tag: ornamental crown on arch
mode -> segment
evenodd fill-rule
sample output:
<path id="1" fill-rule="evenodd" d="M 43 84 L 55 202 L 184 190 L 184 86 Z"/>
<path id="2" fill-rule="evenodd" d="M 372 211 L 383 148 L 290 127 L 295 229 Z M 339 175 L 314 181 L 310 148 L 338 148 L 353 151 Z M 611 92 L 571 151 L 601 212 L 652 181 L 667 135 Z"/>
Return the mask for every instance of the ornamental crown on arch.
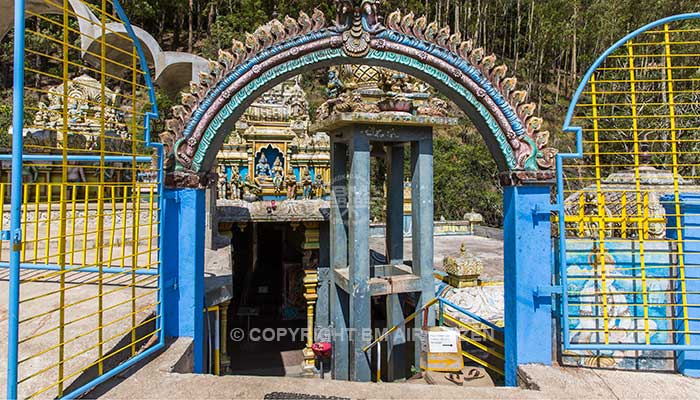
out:
<path id="1" fill-rule="evenodd" d="M 478 85 L 469 88 L 491 111 L 501 107 L 500 115 L 495 116 L 504 137 L 498 142 L 502 149 L 507 146 L 512 158 L 508 163 L 508 169 L 514 171 L 544 171 L 553 169 L 556 150 L 548 146 L 549 132 L 541 130 L 543 120 L 535 115 L 536 103 L 527 102 L 528 92 L 517 89 L 517 78 L 507 76 L 506 64 L 496 65 L 496 55 L 487 55 L 483 48 L 473 46 L 472 40 L 463 40 L 459 31 L 453 33 L 448 25 L 440 28 L 437 22 L 428 23 L 427 16 L 416 17 L 412 12 L 403 16 L 398 10 L 383 18 L 381 14 L 381 0 L 336 0 L 337 19 L 328 26 L 324 13 L 315 8 L 311 16 L 301 11 L 297 19 L 287 16 L 281 20 L 275 19 L 245 35 L 244 41 L 233 40 L 231 48 L 219 50 L 218 60 L 210 60 L 209 71 L 200 73 L 200 83 L 190 83 L 190 90 L 182 94 L 181 104 L 173 107 L 174 119 L 166 121 L 166 131 L 161 134 L 161 139 L 172 158 L 165 163 L 174 166 L 175 159 L 184 171 L 200 172 L 193 168 L 193 158 L 202 139 L 202 116 L 207 114 L 200 108 L 207 97 L 216 95 L 220 83 L 241 67 L 249 68 L 253 76 L 259 76 L 266 70 L 260 65 L 274 56 L 279 59 L 296 57 L 303 46 L 298 43 L 309 37 L 326 38 L 331 48 L 340 48 L 347 56 L 358 58 L 365 57 L 373 46 L 381 50 L 392 41 L 410 42 L 414 46 L 411 55 L 423 60 L 435 54 L 440 55 L 440 69 L 454 79 L 465 78 L 465 68 L 470 68 L 478 79 L 494 89 L 486 90 Z M 236 83 L 235 87 L 240 90 L 244 82 Z"/>

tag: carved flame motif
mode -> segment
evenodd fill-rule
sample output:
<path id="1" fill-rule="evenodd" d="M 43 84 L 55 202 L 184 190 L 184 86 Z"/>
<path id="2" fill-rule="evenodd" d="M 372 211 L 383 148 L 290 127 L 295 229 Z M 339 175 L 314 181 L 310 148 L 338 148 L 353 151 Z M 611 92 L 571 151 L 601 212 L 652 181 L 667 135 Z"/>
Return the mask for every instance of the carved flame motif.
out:
<path id="1" fill-rule="evenodd" d="M 542 119 L 534 116 L 536 109 L 536 103 L 525 103 L 528 96 L 527 91 L 515 90 L 518 80 L 514 77 L 506 77 L 507 69 L 506 64 L 496 65 L 496 55 L 486 55 L 483 48 L 473 48 L 473 42 L 469 40 L 462 40 L 459 31 L 451 35 L 449 26 L 440 29 L 435 21 L 428 24 L 425 16 L 415 19 L 413 12 L 404 16 L 397 10 L 389 15 L 386 20 L 387 28 L 409 36 L 413 36 L 449 50 L 469 62 L 483 73 L 516 112 L 518 117 L 526 128 L 527 138 L 519 138 L 524 146 L 514 147 L 519 167 L 523 167 L 526 160 L 534 157 L 540 169 L 551 169 L 554 165 L 554 160 L 558 150 L 548 147 L 549 131 L 540 131 Z"/>
<path id="2" fill-rule="evenodd" d="M 351 29 L 347 31 L 343 32 L 343 48 L 347 54 L 353 57 L 364 57 L 369 51 L 369 44 L 371 37 L 369 33 L 363 29 L 362 24 L 361 16 L 357 13 L 354 17 Z"/>
<path id="3" fill-rule="evenodd" d="M 379 0 L 337 0 L 338 16 L 332 29 L 347 55 L 354 57 L 363 57 L 368 53 L 373 36 L 386 29 L 417 39 L 447 50 L 477 68 L 492 84 L 509 104 L 526 129 L 526 133 L 517 137 L 512 131 L 504 132 L 512 147 L 517 161 L 516 170 L 552 169 L 556 150 L 548 146 L 549 132 L 539 130 L 542 124 L 540 119 L 533 119 L 537 105 L 527 102 L 528 92 L 517 89 L 517 78 L 507 76 L 507 66 L 497 64 L 495 55 L 486 55 L 483 48 L 474 48 L 472 40 L 463 40 L 459 32 L 451 32 L 449 27 L 440 28 L 436 22 L 429 23 L 425 16 L 417 17 L 412 13 L 402 15 L 400 11 L 393 12 L 383 21 L 379 14 Z M 210 62 L 210 72 L 200 74 L 200 83 L 191 83 L 189 91 L 183 94 L 181 103 L 173 108 L 173 119 L 166 121 L 166 131 L 159 136 L 171 153 L 177 150 L 174 145 L 182 138 L 187 123 L 210 91 L 237 67 L 265 49 L 314 32 L 319 32 L 326 28 L 326 18 L 320 10 L 315 9 L 311 17 L 302 12 L 297 19 L 287 16 L 282 21 L 274 20 L 245 35 L 244 42 L 234 40 L 229 49 L 220 50 L 217 59 Z M 166 168 L 172 169 L 174 165 L 172 154 L 166 162 Z M 198 139 L 192 138 L 193 143 L 187 143 L 187 146 L 198 147 Z M 292 55 L 297 47 L 290 49 Z"/>
<path id="4" fill-rule="evenodd" d="M 165 145 L 166 154 L 172 153 L 175 149 L 175 143 L 183 137 L 183 132 L 189 119 L 209 91 L 213 87 L 238 66 L 266 48 L 298 36 L 323 29 L 326 25 L 325 14 L 316 8 L 310 17 L 302 11 L 297 19 L 286 16 L 282 22 L 275 19 L 255 30 L 254 34 L 246 33 L 244 43 L 234 39 L 230 48 L 226 50 L 219 50 L 217 60 L 209 60 L 209 72 L 200 72 L 199 83 L 190 82 L 190 91 L 181 94 L 181 104 L 172 108 L 174 118 L 166 121 L 166 131 L 159 135 L 161 142 Z M 166 169 L 171 170 L 174 166 L 174 157 L 170 156 L 165 162 Z"/>

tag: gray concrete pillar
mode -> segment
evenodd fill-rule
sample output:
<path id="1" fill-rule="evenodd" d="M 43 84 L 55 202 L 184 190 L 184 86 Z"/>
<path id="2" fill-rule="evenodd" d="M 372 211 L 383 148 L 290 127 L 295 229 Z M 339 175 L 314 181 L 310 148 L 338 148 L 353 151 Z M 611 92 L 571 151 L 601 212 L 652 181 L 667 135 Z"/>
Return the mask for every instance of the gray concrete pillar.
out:
<path id="1" fill-rule="evenodd" d="M 434 223 L 433 192 L 433 151 L 432 136 L 411 143 L 412 187 L 412 260 L 413 273 L 421 277 L 421 293 L 416 308 L 422 307 L 435 296 L 433 272 L 433 245 Z M 431 308 L 426 323 L 429 327 L 435 324 L 435 310 Z M 416 340 L 415 352 L 416 360 L 420 360 L 420 343 Z M 424 322 L 423 312 L 416 320 L 416 327 L 422 326 Z"/>
<path id="2" fill-rule="evenodd" d="M 404 167 L 404 148 L 401 144 L 400 145 L 387 146 L 387 156 L 386 160 L 387 170 L 387 200 L 386 223 L 386 231 L 385 240 L 386 254 L 389 264 L 402 264 L 404 256 L 403 251 L 403 202 L 404 198 L 403 193 Z"/>
<path id="3" fill-rule="evenodd" d="M 329 303 L 330 297 L 330 282 L 331 284 L 329 249 L 330 239 L 329 224 L 321 223 L 319 227 L 319 264 L 317 269 L 318 273 L 318 284 L 317 293 L 318 297 L 316 306 L 315 325 L 315 331 L 321 331 L 325 334 L 327 329 L 331 325 L 330 318 L 330 307 Z M 326 341 L 331 342 L 330 337 L 322 337 L 316 336 L 316 341 Z"/>
<path id="4" fill-rule="evenodd" d="M 371 381 L 371 373 L 369 357 L 362 349 L 371 342 L 371 298 L 369 290 L 369 263 L 370 183 L 370 145 L 368 137 L 357 130 L 350 140 L 350 160 L 348 216 L 349 262 L 349 285 L 352 289 L 350 305 L 350 341 L 352 350 L 350 356 L 350 380 L 357 381 Z"/>
<path id="5" fill-rule="evenodd" d="M 344 143 L 333 142 L 331 146 L 331 169 L 332 173 L 331 181 L 330 218 L 329 236 L 330 244 L 330 312 L 333 329 L 332 335 L 333 351 L 333 362 L 332 375 L 335 380 L 348 380 L 349 348 L 348 328 L 349 318 L 349 311 L 348 296 L 341 287 L 337 285 L 335 270 L 347 268 L 348 264 L 347 233 L 347 208 L 348 202 L 347 169 L 348 158 L 347 154 L 348 146 Z"/>
<path id="6" fill-rule="evenodd" d="M 387 380 L 390 382 L 400 379 L 406 378 L 406 369 L 407 365 L 406 354 L 406 333 L 405 328 L 403 325 L 387 338 L 386 355 L 387 353 Z M 404 312 L 402 304 L 402 297 L 399 293 L 386 296 L 387 329 L 401 323 L 404 318 Z"/>

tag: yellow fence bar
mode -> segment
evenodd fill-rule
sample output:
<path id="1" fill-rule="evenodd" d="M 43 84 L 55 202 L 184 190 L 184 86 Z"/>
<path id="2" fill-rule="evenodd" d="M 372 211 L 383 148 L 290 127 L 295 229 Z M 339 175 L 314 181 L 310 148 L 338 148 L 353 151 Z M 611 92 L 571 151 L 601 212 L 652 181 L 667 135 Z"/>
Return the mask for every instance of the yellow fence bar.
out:
<path id="1" fill-rule="evenodd" d="M 686 332 L 684 339 L 686 344 L 690 344 L 689 325 L 687 317 L 687 301 L 685 277 L 685 260 L 683 248 L 683 237 L 682 226 L 680 218 L 681 214 L 680 205 L 680 195 L 678 177 L 679 177 L 678 162 L 678 150 L 676 140 L 677 135 L 676 124 L 676 113 L 675 98 L 671 52 L 671 44 L 669 28 L 668 24 L 664 24 L 664 44 L 665 60 L 667 79 L 669 118 L 671 136 L 672 156 L 672 167 L 674 178 L 673 184 L 674 190 L 676 229 L 676 234 L 678 238 L 679 268 L 679 273 L 681 280 L 682 302 L 683 304 L 684 328 Z"/>
<path id="2" fill-rule="evenodd" d="M 502 376 L 505 376 L 503 369 L 497 367 L 492 364 L 473 355 L 468 352 L 464 351 L 462 351 L 462 356 L 480 365 L 493 371 Z"/>
<path id="3" fill-rule="evenodd" d="M 490 335 L 485 333 L 483 329 L 475 327 L 469 324 L 467 324 L 452 316 L 446 313 L 443 314 L 444 319 L 460 327 L 470 331 L 486 340 L 491 342 L 496 345 L 502 348 L 505 346 L 502 340 L 497 339 Z"/>
<path id="4" fill-rule="evenodd" d="M 606 215 L 605 204 L 605 197 L 602 190 L 601 185 L 600 148 L 597 142 L 598 136 L 597 126 L 598 122 L 597 109 L 597 101 L 595 75 L 594 73 L 591 78 L 592 102 L 593 123 L 594 129 L 594 154 L 595 164 L 596 192 L 598 215 Z M 598 263 L 602 279 L 604 327 L 604 340 L 606 344 L 609 342 L 608 320 L 607 287 L 607 275 L 605 259 L 605 238 L 606 234 L 605 230 L 606 226 L 605 221 L 598 222 L 598 236 L 599 244 Z"/>
<path id="5" fill-rule="evenodd" d="M 628 54 L 629 82 L 631 90 L 630 97 L 631 101 L 630 105 L 631 109 L 631 120 L 633 129 L 635 176 L 635 191 L 637 210 L 637 215 L 643 215 L 645 211 L 648 207 L 644 207 L 643 202 L 643 194 L 641 189 L 640 164 L 640 141 L 638 129 L 638 120 L 636 80 L 634 58 L 634 48 L 632 44 L 628 42 Z M 648 297 L 646 293 L 647 286 L 646 281 L 645 259 L 644 250 L 644 225 L 637 224 L 638 235 L 639 240 L 640 265 L 642 277 L 642 296 L 644 317 L 645 335 L 646 343 L 650 342 L 648 319 Z"/>

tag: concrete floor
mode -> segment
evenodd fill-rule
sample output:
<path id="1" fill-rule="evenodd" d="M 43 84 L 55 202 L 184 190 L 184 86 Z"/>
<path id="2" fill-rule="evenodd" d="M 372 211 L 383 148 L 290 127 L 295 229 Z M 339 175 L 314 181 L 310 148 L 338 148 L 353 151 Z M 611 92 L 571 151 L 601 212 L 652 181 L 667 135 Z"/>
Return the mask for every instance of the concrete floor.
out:
<path id="1" fill-rule="evenodd" d="M 489 281 L 503 281 L 503 241 L 479 236 L 436 236 L 434 239 L 434 267 L 438 270 L 444 270 L 443 265 L 443 259 L 447 256 L 459 256 L 461 244 L 465 244 L 467 251 L 481 259 L 484 265 L 484 272 L 482 275 L 482 280 Z M 384 255 L 385 249 L 384 238 L 378 237 L 374 237 L 370 238 L 370 248 Z M 404 258 L 410 261 L 412 252 L 411 249 L 412 243 L 410 238 L 404 239 Z"/>
<path id="2" fill-rule="evenodd" d="M 135 276 L 136 286 L 131 290 L 131 275 L 105 275 L 102 286 L 102 331 L 98 329 L 100 317 L 97 311 L 100 297 L 97 274 L 75 272 L 66 274 L 65 279 L 64 303 L 67 307 L 61 316 L 59 292 L 60 282 L 57 272 L 37 271 L 24 271 L 21 275 L 20 334 L 20 361 L 19 378 L 27 380 L 19 385 L 19 395 L 23 398 L 40 391 L 39 398 L 55 398 L 57 394 L 59 347 L 60 339 L 58 327 L 62 316 L 66 324 L 63 340 L 64 364 L 64 390 L 69 391 L 85 383 L 97 374 L 97 359 L 100 351 L 105 355 L 115 352 L 104 363 L 105 371 L 131 355 L 132 314 L 137 328 L 133 331 L 138 340 L 155 329 L 154 311 L 157 300 L 157 276 Z M 7 353 L 8 270 L 0 268 L 0 398 L 5 398 Z M 139 345 L 148 343 L 152 336 L 141 341 Z M 100 350 L 100 337 L 103 343 Z"/>
<path id="3" fill-rule="evenodd" d="M 421 384 L 340 382 L 327 380 L 280 377 L 227 376 L 223 377 L 172 373 L 173 367 L 188 350 L 189 343 L 181 339 L 171 344 L 167 351 L 142 368 L 130 372 L 88 394 L 86 398 L 132 399 L 136 398 L 163 399 L 260 399 L 274 391 L 302 395 L 331 396 L 355 399 L 558 399 L 685 399 L 696 398 L 700 390 L 700 379 L 693 379 L 673 374 L 594 370 L 577 368 L 562 368 L 533 365 L 523 366 L 519 373 L 523 382 L 520 388 L 465 387 Z"/>

